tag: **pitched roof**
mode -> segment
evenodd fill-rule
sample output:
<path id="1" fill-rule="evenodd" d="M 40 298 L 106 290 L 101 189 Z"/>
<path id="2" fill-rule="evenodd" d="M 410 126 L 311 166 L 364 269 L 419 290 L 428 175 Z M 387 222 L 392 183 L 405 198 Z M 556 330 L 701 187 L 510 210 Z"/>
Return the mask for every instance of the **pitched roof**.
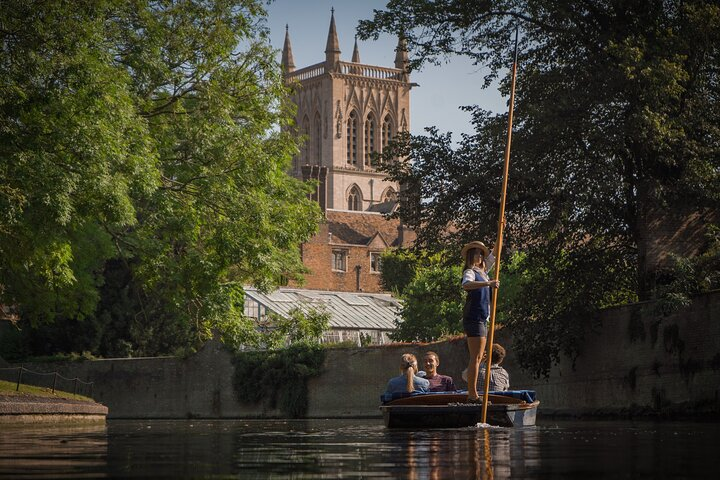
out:
<path id="1" fill-rule="evenodd" d="M 395 319 L 398 318 L 399 302 L 388 294 L 339 292 L 285 288 L 281 288 L 270 293 L 263 293 L 253 287 L 245 287 L 246 296 L 264 306 L 269 310 L 286 318 L 294 307 L 303 309 L 321 306 L 330 313 L 330 328 L 335 329 L 358 329 L 390 331 L 396 328 Z"/>
<path id="2" fill-rule="evenodd" d="M 389 200 L 384 202 L 376 203 L 368 208 L 367 211 L 371 212 L 384 213 L 382 214 L 393 213 L 397 209 L 399 205 L 398 201 Z"/>
<path id="3" fill-rule="evenodd" d="M 395 219 L 388 220 L 382 215 L 375 213 L 326 210 L 326 219 L 328 232 L 333 235 L 333 243 L 342 243 L 350 245 L 368 245 L 379 232 L 388 246 L 399 246 L 399 221 Z"/>

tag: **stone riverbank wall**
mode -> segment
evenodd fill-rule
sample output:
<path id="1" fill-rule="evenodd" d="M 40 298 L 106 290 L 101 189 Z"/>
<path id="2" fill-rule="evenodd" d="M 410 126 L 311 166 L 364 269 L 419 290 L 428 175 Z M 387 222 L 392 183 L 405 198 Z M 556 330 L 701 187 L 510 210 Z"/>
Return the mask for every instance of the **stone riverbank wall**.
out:
<path id="1" fill-rule="evenodd" d="M 690 307 L 671 317 L 658 318 L 648 312 L 650 305 L 640 304 L 604 310 L 596 324 L 588 327 L 581 356 L 573 361 L 565 357 L 551 370 L 549 378 L 537 380 L 523 372 L 517 365 L 509 332 L 500 330 L 495 339 L 509 350 L 505 366 L 510 373 L 512 388 L 535 389 L 541 402 L 540 414 L 605 414 L 686 412 L 697 415 L 720 412 L 720 291 L 696 297 Z M 236 400 L 233 387 L 233 356 L 214 340 L 190 358 L 156 358 L 112 359 L 72 363 L 33 365 L 33 369 L 58 370 L 63 376 L 83 378 L 95 382 L 94 398 L 109 408 L 109 418 L 243 418 L 280 416 L 279 412 L 261 405 L 244 405 Z M 409 351 L 419 356 L 430 350 L 437 352 L 441 359 L 440 371 L 456 378 L 461 388 L 466 386 L 459 378 L 468 356 L 464 338 L 430 344 L 406 344 L 350 349 L 328 350 L 322 376 L 309 380 L 309 417 L 378 417 L 379 397 L 389 377 L 396 375 L 401 354 Z"/>

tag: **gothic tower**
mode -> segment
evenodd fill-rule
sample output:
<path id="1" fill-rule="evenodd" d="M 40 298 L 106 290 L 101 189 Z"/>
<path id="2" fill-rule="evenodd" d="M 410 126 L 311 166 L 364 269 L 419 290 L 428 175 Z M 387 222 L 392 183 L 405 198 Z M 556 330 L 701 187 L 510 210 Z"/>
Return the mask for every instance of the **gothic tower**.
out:
<path id="1" fill-rule="evenodd" d="M 393 136 L 409 129 L 411 84 L 406 70 L 408 54 L 399 41 L 394 68 L 365 65 L 361 63 L 356 40 L 351 62 L 342 61 L 333 11 L 331 17 L 325 52 L 325 61 L 297 70 L 294 64 L 289 33 L 287 29 L 282 58 L 288 84 L 293 85 L 293 99 L 297 106 L 297 128 L 307 139 L 299 156 L 294 159 L 293 174 L 299 178 L 315 177 L 325 181 L 317 197 L 323 209 L 359 211 L 372 211 L 378 209 L 378 205 L 396 199 L 398 184 L 384 180 L 385 174 L 377 172 L 377 161 L 372 154 L 381 152 Z"/>
<path id="2" fill-rule="evenodd" d="M 408 57 L 403 41 L 398 42 L 394 68 L 365 65 L 360 62 L 360 53 L 356 39 L 351 62 L 342 61 L 333 10 L 331 17 L 323 62 L 296 70 L 293 57 L 289 32 L 287 26 L 282 56 L 286 81 L 292 90 L 292 98 L 297 106 L 296 128 L 306 139 L 300 154 L 293 160 L 292 175 L 304 180 L 315 179 L 319 188 L 313 196 L 319 203 L 326 217 L 317 234 L 301 247 L 303 262 L 310 272 L 305 277 L 304 288 L 324 290 L 377 292 L 382 290 L 380 281 L 381 253 L 388 248 L 409 245 L 414 239 L 414 234 L 403 227 L 397 219 L 388 220 L 381 214 L 393 211 L 397 206 L 398 184 L 385 180 L 385 174 L 378 171 L 378 156 L 397 133 L 409 129 L 411 83 L 407 71 Z"/>

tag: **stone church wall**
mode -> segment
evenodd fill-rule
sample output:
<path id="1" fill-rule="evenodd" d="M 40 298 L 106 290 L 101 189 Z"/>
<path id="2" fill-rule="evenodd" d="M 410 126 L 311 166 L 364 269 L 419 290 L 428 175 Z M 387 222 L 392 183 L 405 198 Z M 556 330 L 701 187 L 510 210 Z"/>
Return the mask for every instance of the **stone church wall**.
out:
<path id="1" fill-rule="evenodd" d="M 495 339 L 509 350 L 505 365 L 510 374 L 512 388 L 535 389 L 541 402 L 540 414 L 667 413 L 674 412 L 699 413 L 720 411 L 720 291 L 695 298 L 691 307 L 672 317 L 660 319 L 646 313 L 647 303 L 605 310 L 598 324 L 588 329 L 582 355 L 574 361 L 565 357 L 552 370 L 548 379 L 535 380 L 518 367 L 508 331 L 499 330 Z M 59 364 L 24 365 L 35 370 L 58 371 L 65 376 L 75 376 L 95 382 L 95 398 L 109 407 L 109 418 L 230 418 L 279 416 L 279 412 L 262 406 L 239 404 L 235 398 L 232 383 L 233 372 L 232 355 L 216 342 L 209 342 L 200 352 L 188 358 L 116 359 Z M 437 352 L 441 358 L 440 371 L 456 378 L 464 388 L 459 376 L 468 359 L 464 338 L 431 344 L 395 344 L 388 346 L 330 350 L 327 354 L 324 373 L 309 382 L 309 417 L 377 417 L 379 398 L 389 377 L 397 375 L 399 359 L 403 352 L 412 352 L 419 356 L 430 350 Z"/>

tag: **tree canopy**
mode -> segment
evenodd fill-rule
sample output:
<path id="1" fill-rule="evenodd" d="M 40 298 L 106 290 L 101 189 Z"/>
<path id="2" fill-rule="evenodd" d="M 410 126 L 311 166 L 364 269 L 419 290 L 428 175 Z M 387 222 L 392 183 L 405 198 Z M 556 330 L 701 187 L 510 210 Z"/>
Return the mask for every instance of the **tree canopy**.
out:
<path id="1" fill-rule="evenodd" d="M 269 287 L 303 272 L 298 245 L 315 232 L 320 209 L 307 198 L 307 187 L 287 174 L 289 163 L 299 146 L 287 128 L 293 111 L 263 21 L 265 14 L 261 0 L 224 0 L 213 2 L 102 1 L 79 4 L 10 0 L 0 13 L 0 303 L 17 306 L 24 321 L 41 328 L 79 332 L 82 347 L 103 354 L 158 354 L 194 346 L 216 331 L 226 331 L 242 317 L 243 283 Z M 65 348 L 56 335 L 46 335 L 51 348 Z"/>
<path id="2" fill-rule="evenodd" d="M 411 67 L 419 68 L 428 62 L 440 63 L 449 55 L 465 55 L 489 69 L 484 86 L 499 78 L 502 92 L 508 94 L 515 26 L 520 28 L 518 78 L 506 222 L 507 246 L 524 251 L 525 299 L 507 308 L 508 320 L 522 336 L 525 362 L 534 357 L 538 372 L 546 372 L 558 352 L 575 354 L 579 330 L 576 319 L 590 318 L 597 308 L 652 295 L 653 274 L 646 264 L 651 231 L 650 220 L 655 213 L 705 207 L 717 209 L 720 198 L 720 82 L 720 5 L 710 1 L 608 1 L 502 0 L 490 2 L 390 0 L 385 10 L 376 10 L 373 19 L 361 22 L 359 33 L 363 39 L 387 32 L 403 35 L 412 55 Z M 493 239 L 496 228 L 507 115 L 490 113 L 475 105 L 470 109 L 476 133 L 464 136 L 456 148 L 450 135 L 431 127 L 424 136 L 407 137 L 388 154 L 409 159 L 388 167 L 389 176 L 405 185 L 401 216 L 418 234 L 418 246 L 437 251 L 475 238 Z"/>
<path id="3" fill-rule="evenodd" d="M 392 332 L 391 339 L 398 341 L 430 341 L 440 338 L 463 333 L 460 319 L 462 315 L 463 291 L 458 279 L 461 275 L 460 266 L 447 267 L 448 263 L 441 254 L 428 255 L 422 251 L 401 249 L 386 251 L 383 255 L 382 282 L 384 287 L 392 292 L 400 301 L 402 306 L 399 313 L 399 318 L 395 320 L 396 330 Z"/>

